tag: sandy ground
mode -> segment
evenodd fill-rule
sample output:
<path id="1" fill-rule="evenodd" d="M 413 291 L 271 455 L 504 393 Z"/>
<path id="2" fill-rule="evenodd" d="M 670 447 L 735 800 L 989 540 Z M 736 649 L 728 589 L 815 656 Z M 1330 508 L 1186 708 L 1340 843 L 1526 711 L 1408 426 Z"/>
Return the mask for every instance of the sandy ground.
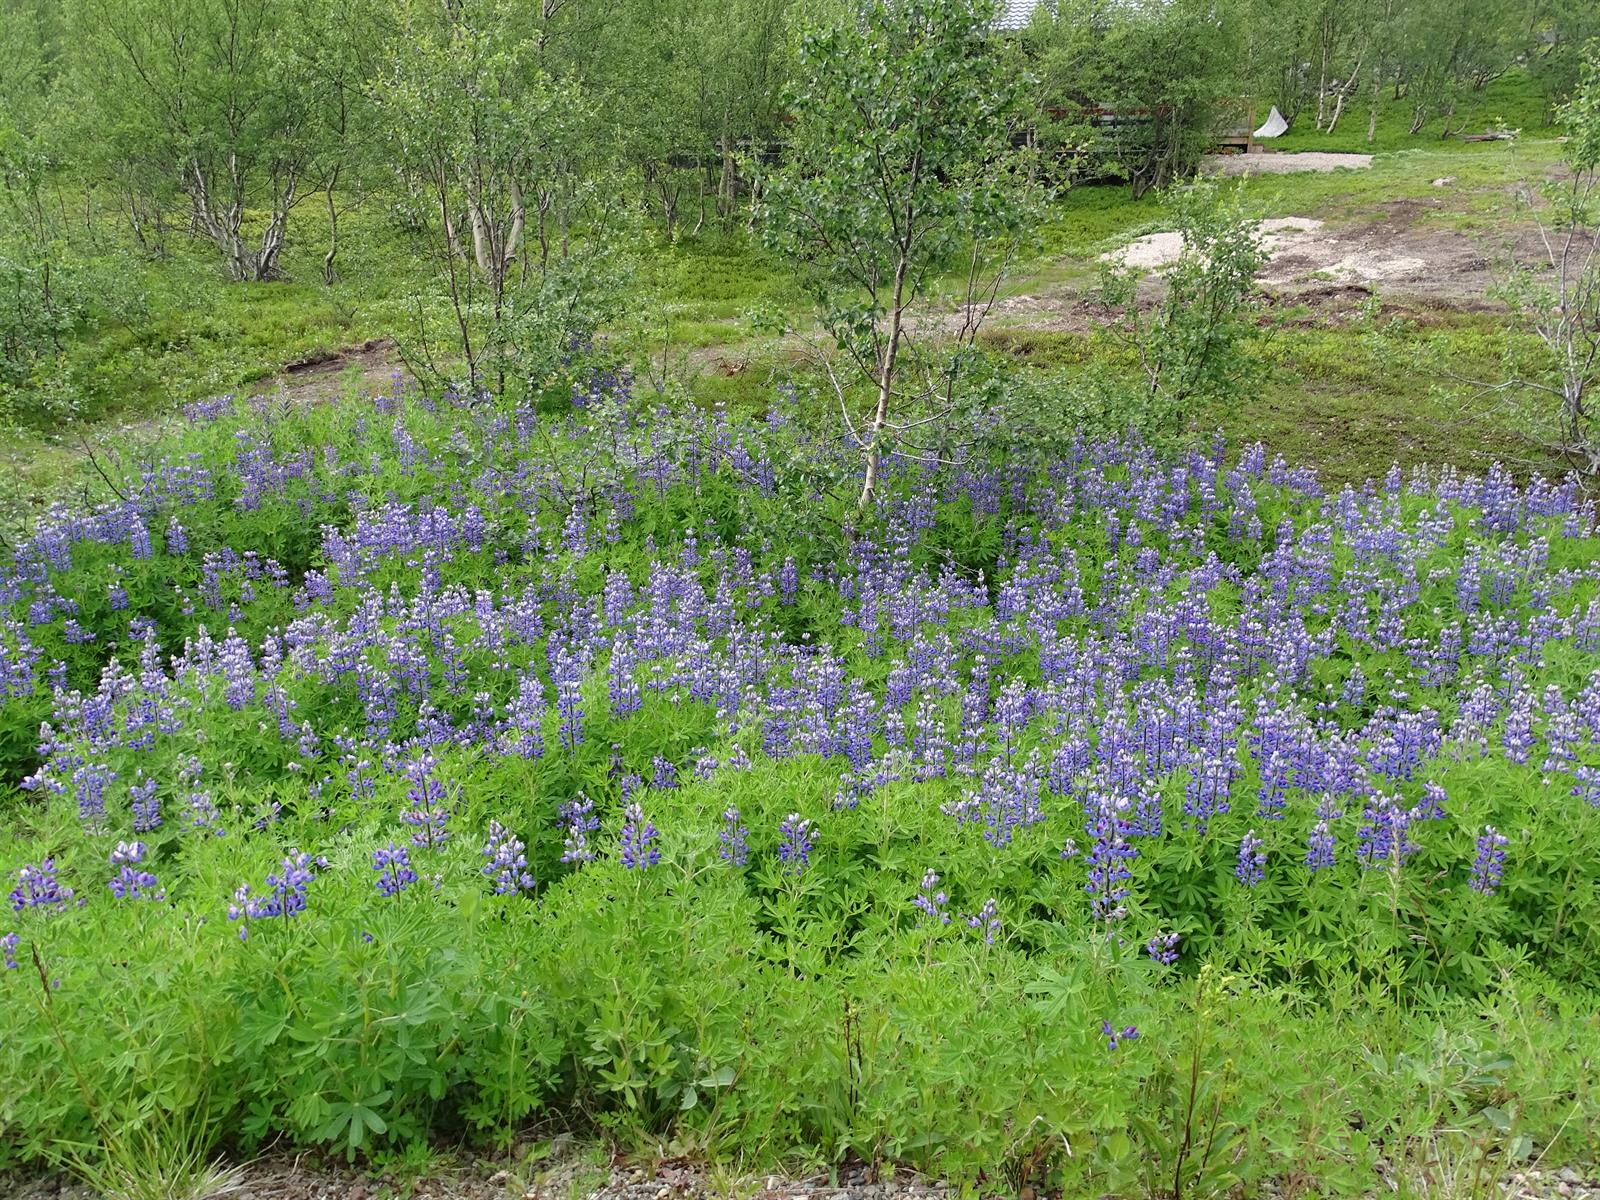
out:
<path id="1" fill-rule="evenodd" d="M 1279 303 L 1308 305 L 1314 321 L 1338 324 L 1352 318 L 1376 295 L 1386 312 L 1427 320 L 1444 310 L 1483 312 L 1501 308 L 1488 294 L 1504 278 L 1511 255 L 1526 263 L 1537 262 L 1542 251 L 1536 228 L 1512 225 L 1494 236 L 1472 233 L 1437 219 L 1453 210 L 1451 193 L 1442 187 L 1437 194 L 1373 204 L 1365 221 L 1330 223 L 1310 214 L 1262 221 L 1260 228 L 1269 256 L 1257 280 Z M 990 315 L 990 329 L 1082 332 L 1105 324 L 1113 315 L 1094 302 L 1091 284 L 1063 283 L 1023 289 L 999 300 Z M 1140 304 L 1154 304 L 1162 293 L 1161 270 L 1182 252 L 1181 236 L 1165 231 L 1141 237 L 1100 257 L 1102 261 L 1120 261 L 1149 272 L 1139 288 Z M 959 323 L 959 309 L 940 318 L 948 329 Z"/>
<path id="2" fill-rule="evenodd" d="M 1120 249 L 1101 256 L 1101 261 L 1120 261 L 1133 268 L 1157 270 L 1170 264 L 1180 257 L 1183 247 L 1183 237 L 1177 232 L 1159 232 L 1136 239 Z M 1323 221 L 1306 217 L 1288 217 L 1261 221 L 1258 227 L 1264 249 L 1271 255 L 1314 241 L 1310 236 L 1323 228 Z"/>
<path id="3" fill-rule="evenodd" d="M 1283 174 L 1307 171 L 1326 172 L 1341 169 L 1368 169 L 1373 159 L 1372 154 L 1320 152 L 1279 153 L 1267 152 L 1256 154 L 1213 155 L 1205 158 L 1202 169 L 1205 173 L 1232 176 L 1255 174 Z"/>
<path id="4" fill-rule="evenodd" d="M 1441 252 L 1450 244 L 1448 230 L 1429 237 L 1396 240 L 1365 235 L 1361 232 L 1328 233 L 1322 220 L 1309 217 L 1288 217 L 1261 221 L 1257 227 L 1268 262 L 1258 277 L 1264 285 L 1289 286 L 1315 279 L 1333 282 L 1366 285 L 1421 284 L 1441 268 Z M 1159 272 L 1179 258 L 1183 249 L 1182 236 L 1172 231 L 1142 236 L 1118 250 L 1102 255 L 1102 261 L 1120 261 L 1131 267 Z M 1481 255 L 1470 255 L 1474 269 Z"/>

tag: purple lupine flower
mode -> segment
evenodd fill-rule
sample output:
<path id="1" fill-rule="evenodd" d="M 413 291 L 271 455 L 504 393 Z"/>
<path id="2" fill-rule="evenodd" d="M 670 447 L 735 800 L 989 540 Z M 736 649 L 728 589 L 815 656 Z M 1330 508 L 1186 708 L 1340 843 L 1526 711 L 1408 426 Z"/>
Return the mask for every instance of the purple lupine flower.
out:
<path id="1" fill-rule="evenodd" d="M 1121 1043 L 1136 1040 L 1141 1036 L 1139 1031 L 1135 1026 L 1129 1025 L 1118 1031 L 1109 1020 L 1103 1020 L 1101 1028 L 1103 1035 L 1108 1039 L 1108 1051 L 1115 1051 Z"/>
<path id="2" fill-rule="evenodd" d="M 608 666 L 608 687 L 613 717 L 620 717 L 639 711 L 643 703 L 643 693 L 635 677 L 637 662 L 630 642 L 618 635 Z"/>
<path id="3" fill-rule="evenodd" d="M 1149 958 L 1162 965 L 1171 965 L 1177 961 L 1179 954 L 1180 935 L 1176 932 L 1154 934 L 1146 944 L 1145 949 Z"/>
<path id="4" fill-rule="evenodd" d="M 91 630 L 84 628 L 76 618 L 68 617 L 64 623 L 63 628 L 64 640 L 70 644 L 85 644 L 96 640 L 96 634 Z"/>
<path id="5" fill-rule="evenodd" d="M 997 914 L 997 903 L 994 897 L 989 897 L 977 913 L 964 916 L 969 928 L 980 929 L 984 932 L 986 945 L 994 945 L 1002 924 Z"/>
<path id="6" fill-rule="evenodd" d="M 941 877 L 930 867 L 925 873 L 919 885 L 919 891 L 913 902 L 922 913 L 928 922 L 947 925 L 951 922 L 951 916 L 946 910 L 948 895 L 942 890 L 937 890 Z"/>
<path id="7" fill-rule="evenodd" d="M 781 841 L 778 850 L 779 859 L 785 864 L 787 872 L 794 875 L 800 875 L 808 868 L 813 844 L 814 824 L 808 819 L 802 819 L 798 813 L 791 813 L 780 824 Z"/>
<path id="8" fill-rule="evenodd" d="M 115 780 L 117 774 L 105 765 L 89 762 L 73 770 L 72 781 L 77 797 L 80 821 L 92 826 L 98 826 L 105 816 L 105 792 L 109 783 Z"/>
<path id="9" fill-rule="evenodd" d="M 626 807 L 620 837 L 621 864 L 627 869 L 646 869 L 660 863 L 660 851 L 654 844 L 658 838 L 656 827 L 645 818 L 641 808 L 636 802 Z"/>
<path id="10" fill-rule="evenodd" d="M 140 867 L 146 852 L 146 845 L 138 840 L 131 843 L 119 842 L 109 857 L 110 865 L 119 868 L 118 874 L 107 885 L 116 899 L 138 899 L 161 900 L 165 898 L 164 890 L 159 889 L 156 875 Z"/>
<path id="11" fill-rule="evenodd" d="M 1266 856 L 1261 839 L 1256 836 L 1255 832 L 1252 828 L 1246 833 L 1239 847 L 1235 872 L 1236 878 L 1247 886 L 1253 888 L 1262 882 L 1265 877 Z"/>
<path id="12" fill-rule="evenodd" d="M 26 909 L 41 909 L 51 912 L 58 912 L 68 907 L 75 894 L 73 890 L 60 884 L 54 859 L 46 857 L 37 864 L 24 864 L 18 872 L 19 884 L 10 893 L 9 897 L 14 911 L 20 912 Z"/>
<path id="13" fill-rule="evenodd" d="M 594 803 L 579 792 L 561 807 L 560 814 L 567 827 L 563 853 L 559 861 L 579 863 L 594 860 L 595 852 L 589 847 L 588 835 L 600 829 L 600 819 L 593 813 Z"/>
<path id="14" fill-rule="evenodd" d="M 524 843 L 496 820 L 491 820 L 488 840 L 481 852 L 488 862 L 481 870 L 482 874 L 494 880 L 494 893 L 504 895 L 532 891 L 537 883 L 527 868 Z"/>
<path id="15" fill-rule="evenodd" d="M 1583 800 L 1592 807 L 1600 808 L 1600 770 L 1581 763 L 1573 772 L 1575 783 L 1571 790 L 1571 794 Z"/>
<path id="16" fill-rule="evenodd" d="M 1139 855 L 1127 838 L 1128 830 L 1122 815 L 1129 803 L 1127 798 L 1099 792 L 1085 802 L 1094 810 L 1088 829 L 1094 838 L 1094 844 L 1087 859 L 1088 873 L 1084 889 L 1092 897 L 1091 906 L 1095 918 L 1109 925 L 1123 917 L 1127 911 L 1123 903 L 1129 892 L 1124 884 L 1132 875 L 1125 863 Z"/>
<path id="17" fill-rule="evenodd" d="M 743 823 L 738 808 L 730 807 L 723 813 L 723 827 L 719 835 L 719 856 L 724 862 L 736 867 L 742 867 L 747 864 L 749 851 L 747 839 L 748 831 Z"/>
<path id="18" fill-rule="evenodd" d="M 1334 866 L 1336 841 L 1328 819 L 1324 818 L 1318 821 L 1308 837 L 1307 850 L 1304 859 L 1305 864 L 1313 873 Z"/>
<path id="19" fill-rule="evenodd" d="M 582 681 L 583 665 L 579 654 L 568 644 L 553 637 L 548 648 L 552 675 L 557 693 L 557 710 L 561 718 L 559 738 L 569 751 L 573 751 L 584 742 L 584 715 L 582 705 Z"/>
<path id="20" fill-rule="evenodd" d="M 1212 817 L 1228 812 L 1230 808 L 1229 795 L 1238 767 L 1233 760 L 1214 754 L 1200 753 L 1190 765 L 1185 790 L 1184 812 L 1193 818 L 1198 829 L 1203 833 Z"/>
<path id="21" fill-rule="evenodd" d="M 1411 820 L 1444 820 L 1447 814 L 1444 804 L 1447 794 L 1444 788 L 1435 782 L 1429 781 L 1424 784 L 1422 800 L 1411 809 Z"/>
<path id="22" fill-rule="evenodd" d="M 405 765 L 405 774 L 410 783 L 407 793 L 409 807 L 400 817 L 401 822 L 412 827 L 414 831 L 410 840 L 414 846 L 429 849 L 437 848 L 449 839 L 448 822 L 451 815 L 444 802 L 449 798 L 445 786 L 434 774 L 436 762 L 431 754 L 426 753 Z"/>
<path id="23" fill-rule="evenodd" d="M 643 786 L 643 778 L 635 772 L 629 772 L 621 776 L 619 783 L 620 798 L 625 808 L 632 802 L 635 795 Z"/>
<path id="24" fill-rule="evenodd" d="M 1357 857 L 1367 869 L 1386 868 L 1398 869 L 1420 848 L 1409 836 L 1413 813 L 1394 797 L 1375 793 L 1365 804 L 1364 823 L 1358 833 Z"/>
<path id="25" fill-rule="evenodd" d="M 1533 729 L 1535 696 L 1530 689 L 1519 687 L 1513 693 L 1502 727 L 1502 743 L 1506 758 L 1515 763 L 1522 764 L 1527 762 L 1536 740 Z"/>
<path id="26" fill-rule="evenodd" d="M 984 838 L 998 848 L 1009 846 L 1016 831 L 1041 822 L 1046 818 L 1039 802 L 1044 776 L 1037 755 L 1032 753 L 1024 761 L 1014 763 L 1002 755 L 996 755 L 986 766 L 981 776 L 978 788 L 947 808 L 962 823 L 981 819 L 985 825 Z"/>
<path id="27" fill-rule="evenodd" d="M 154 778 L 142 779 L 142 771 L 140 781 L 129 785 L 133 833 L 149 832 L 159 827 L 162 823 L 160 800 L 157 794 L 159 782 Z"/>
<path id="28" fill-rule="evenodd" d="M 667 758 L 660 756 L 655 756 L 652 761 L 653 772 L 651 782 L 652 787 L 661 790 L 674 789 L 678 787 L 678 779 L 676 766 Z"/>
<path id="29" fill-rule="evenodd" d="M 377 872 L 376 886 L 380 895 L 390 897 L 398 895 L 418 879 L 417 872 L 410 866 L 408 849 L 391 841 L 386 847 L 375 850 L 372 854 L 373 869 Z"/>
<path id="30" fill-rule="evenodd" d="M 130 552 L 133 558 L 142 560 L 151 558 L 153 553 L 151 540 L 149 531 L 142 520 L 135 518 L 130 533 Z"/>
<path id="31" fill-rule="evenodd" d="M 194 829 L 213 828 L 220 835 L 224 832 L 216 824 L 220 815 L 210 790 L 190 792 L 188 797 L 189 815 L 189 827 Z"/>
<path id="32" fill-rule="evenodd" d="M 5 969 L 10 970 L 18 969 L 18 964 L 16 958 L 16 952 L 20 939 L 18 932 L 12 931 L 0 938 L 0 952 L 3 952 Z"/>
<path id="33" fill-rule="evenodd" d="M 515 732 L 514 750 L 517 754 L 526 759 L 539 759 L 544 753 L 543 728 L 545 705 L 543 689 L 537 677 L 530 671 L 519 679 L 517 696 L 507 707 L 508 743 L 511 731 Z"/>
<path id="34" fill-rule="evenodd" d="M 1503 876 L 1508 838 L 1498 832 L 1494 826 L 1486 825 L 1476 844 L 1476 857 L 1472 867 L 1469 887 L 1489 897 L 1495 894 Z"/>
<path id="35" fill-rule="evenodd" d="M 320 856 L 314 857 L 292 846 L 281 861 L 279 870 L 266 874 L 264 894 L 252 895 L 249 883 L 242 883 L 237 889 L 227 911 L 229 921 L 241 921 L 239 938 L 244 941 L 248 935 L 247 921 L 276 918 L 288 921 L 306 909 L 309 884 L 316 878 L 316 868 L 327 868 L 327 860 Z"/>

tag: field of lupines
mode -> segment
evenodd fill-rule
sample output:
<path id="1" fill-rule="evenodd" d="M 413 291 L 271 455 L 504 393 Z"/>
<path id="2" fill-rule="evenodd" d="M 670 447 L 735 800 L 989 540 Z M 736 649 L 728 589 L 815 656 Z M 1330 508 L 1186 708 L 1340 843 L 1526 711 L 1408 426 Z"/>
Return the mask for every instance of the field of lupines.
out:
<path id="1" fill-rule="evenodd" d="M 614 375 L 539 407 L 406 396 L 299 411 L 264 401 L 205 404 L 97 510 L 50 512 L 0 574 L 0 733 L 4 967 L 0 972 L 0 1166 L 35 1164 L 129 1128 L 190 1129 L 243 1153 L 273 1138 L 367 1154 L 433 1137 L 497 1141 L 539 1118 L 609 1131 L 626 1143 L 739 1160 L 891 1158 L 962 1178 L 1105 1191 L 1202 1194 L 1270 1178 L 1327 1193 L 1370 1188 L 1374 1171 L 1448 1135 L 1486 1163 L 1593 1158 L 1600 1143 L 1600 537 L 1576 485 L 1399 474 L 1337 495 L 1250 447 L 1163 457 L 1134 443 L 1080 442 L 1056 462 L 894 463 L 881 509 L 861 517 L 846 498 L 860 457 L 783 393 L 750 420 L 638 396 Z"/>

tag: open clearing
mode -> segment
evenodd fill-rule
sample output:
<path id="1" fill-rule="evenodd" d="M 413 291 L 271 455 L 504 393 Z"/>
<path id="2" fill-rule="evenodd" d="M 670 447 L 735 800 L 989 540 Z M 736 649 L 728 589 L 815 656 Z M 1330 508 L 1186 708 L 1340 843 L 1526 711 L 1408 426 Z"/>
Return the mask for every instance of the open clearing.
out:
<path id="1" fill-rule="evenodd" d="M 1331 228 L 1317 217 L 1299 216 L 1263 220 L 1259 227 L 1268 260 L 1258 278 L 1262 284 L 1279 293 L 1327 282 L 1380 287 L 1397 295 L 1421 296 L 1479 307 L 1495 280 L 1492 259 L 1506 255 L 1506 246 L 1495 249 L 1456 228 L 1433 221 L 1443 203 L 1409 200 L 1391 203 L 1380 220 L 1349 229 Z M 1100 261 L 1120 261 L 1131 267 L 1159 272 L 1179 258 L 1183 248 L 1180 234 L 1160 232 L 1137 238 L 1119 250 L 1103 253 Z"/>
<path id="2" fill-rule="evenodd" d="M 1500 305 L 1487 297 L 1505 275 L 1512 255 L 1529 262 L 1540 250 L 1537 231 L 1531 224 L 1508 226 L 1495 236 L 1476 233 L 1449 219 L 1459 208 L 1453 197 L 1427 196 L 1389 200 L 1370 206 L 1364 220 L 1324 218 L 1316 213 L 1266 219 L 1260 225 L 1270 257 L 1257 280 L 1279 300 L 1314 302 L 1327 321 L 1342 322 L 1367 295 L 1380 294 L 1387 305 L 1465 312 L 1495 311 Z M 1063 259 L 1056 267 L 1078 277 L 1037 287 L 1022 283 L 1015 292 L 997 299 L 992 315 L 995 327 L 1056 332 L 1083 332 L 1104 324 L 1108 316 L 1092 299 L 1092 281 L 1083 278 L 1083 264 Z M 1095 263 L 1120 261 L 1152 274 L 1141 287 L 1141 299 L 1151 303 L 1160 293 L 1160 272 L 1182 252 L 1181 237 L 1173 231 L 1148 233 L 1097 256 Z M 1348 305 L 1328 307 L 1330 295 L 1350 300 Z M 959 311 L 945 320 L 959 321 Z"/>

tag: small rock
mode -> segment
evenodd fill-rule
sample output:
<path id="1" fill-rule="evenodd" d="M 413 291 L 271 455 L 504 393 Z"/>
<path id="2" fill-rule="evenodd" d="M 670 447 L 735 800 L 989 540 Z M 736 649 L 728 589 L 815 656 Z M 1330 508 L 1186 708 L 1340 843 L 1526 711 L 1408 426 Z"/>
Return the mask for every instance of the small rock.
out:
<path id="1" fill-rule="evenodd" d="M 1577 1184 L 1583 1182 L 1583 1177 L 1578 1171 L 1571 1167 L 1564 1167 L 1558 1172 L 1557 1176 L 1559 1180 L 1572 1184 Z"/>
<path id="2" fill-rule="evenodd" d="M 1451 186 L 1456 182 L 1456 177 L 1452 176 L 1446 176 L 1433 179 L 1431 183 L 1433 187 L 1440 188 Z"/>
<path id="3" fill-rule="evenodd" d="M 1557 1183 L 1555 1189 L 1558 1195 L 1565 1196 L 1571 1196 L 1573 1188 L 1571 1184 L 1563 1180 Z"/>

